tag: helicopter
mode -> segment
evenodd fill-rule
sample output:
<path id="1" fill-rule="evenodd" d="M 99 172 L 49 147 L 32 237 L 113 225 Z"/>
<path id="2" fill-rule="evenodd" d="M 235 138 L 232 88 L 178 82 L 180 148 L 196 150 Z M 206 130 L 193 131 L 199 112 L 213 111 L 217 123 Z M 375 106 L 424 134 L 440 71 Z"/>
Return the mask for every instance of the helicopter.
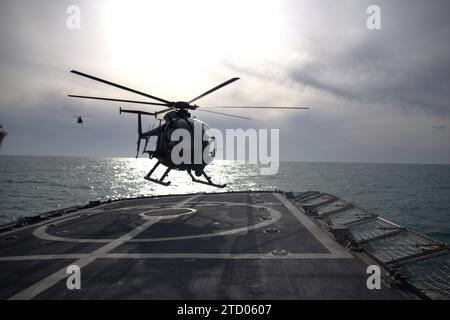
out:
<path id="1" fill-rule="evenodd" d="M 200 111 L 249 120 L 251 118 L 226 113 L 208 110 L 193 103 L 217 90 L 240 79 L 235 77 L 228 80 L 216 86 L 188 101 L 172 101 L 161 98 L 100 78 L 75 70 L 70 70 L 71 73 L 121 89 L 154 100 L 152 101 L 142 101 L 70 94 L 68 97 L 139 104 L 164 107 L 164 108 L 154 112 L 126 109 L 119 108 L 119 113 L 137 114 L 138 128 L 137 152 L 136 159 L 139 154 L 141 141 L 145 140 L 145 145 L 141 154 L 147 153 L 150 159 L 155 158 L 158 160 L 143 179 L 166 186 L 170 185 L 171 181 L 164 181 L 171 170 L 175 170 L 186 171 L 192 180 L 194 182 L 220 188 L 224 188 L 227 184 L 220 184 L 214 183 L 204 170 L 206 166 L 211 162 L 215 154 L 214 143 L 214 136 L 208 135 L 209 129 L 208 125 L 204 122 L 191 116 L 190 111 Z M 191 133 L 195 140 L 194 128 L 201 128 L 201 133 L 200 137 L 201 141 L 192 141 L 192 149 L 194 149 L 193 145 L 197 143 L 202 147 L 202 151 L 206 150 L 209 151 L 209 160 L 174 162 L 172 158 L 172 152 L 180 140 L 172 139 L 176 129 L 184 129 Z M 159 115 L 164 115 L 163 119 L 159 119 L 159 126 L 144 132 L 142 129 L 142 115 L 153 116 L 156 120 Z M 221 106 L 207 108 L 268 109 L 309 109 L 309 107 L 269 107 L 247 106 Z M 153 178 L 152 175 L 160 164 L 166 167 L 164 174 L 159 178 Z M 153 150 L 147 150 L 147 146 L 148 142 L 151 137 L 156 137 L 156 148 Z M 205 180 L 200 180 L 201 176 Z M 207 139 L 203 139 L 206 135 Z"/>
<path id="2" fill-rule="evenodd" d="M 75 116 L 77 124 L 83 125 L 81 124 L 83 124 L 83 120 L 82 116 Z"/>

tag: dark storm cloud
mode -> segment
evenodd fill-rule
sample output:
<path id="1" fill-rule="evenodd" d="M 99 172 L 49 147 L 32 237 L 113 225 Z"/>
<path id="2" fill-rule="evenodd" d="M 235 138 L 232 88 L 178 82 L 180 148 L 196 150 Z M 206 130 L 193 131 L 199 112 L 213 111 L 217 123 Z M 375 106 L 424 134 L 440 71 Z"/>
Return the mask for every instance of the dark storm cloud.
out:
<path id="1" fill-rule="evenodd" d="M 341 99 L 354 101 L 362 105 L 379 104 L 412 112 L 420 112 L 424 114 L 450 117 L 450 46 L 447 41 L 450 37 L 450 25 L 448 21 L 450 9 L 450 2 L 446 1 L 378 1 L 381 8 L 382 30 L 366 30 L 364 20 L 366 16 L 358 16 L 346 24 L 338 24 L 335 29 L 322 33 L 317 32 L 311 40 L 299 48 L 300 53 L 305 48 L 308 58 L 296 57 L 285 62 L 273 62 L 273 68 L 266 68 L 264 72 L 257 68 L 239 66 L 230 61 L 224 62 L 229 68 L 258 77 L 314 89 L 323 94 L 328 94 Z M 359 13 L 365 13 L 364 8 L 370 3 L 362 1 L 355 4 Z M 342 9 L 336 2 L 336 12 L 331 13 L 328 20 L 333 20 L 333 14 L 338 15 Z M 278 70 L 272 72 L 266 70 Z"/>
<path id="2" fill-rule="evenodd" d="M 327 63 L 316 61 L 304 66 L 291 65 L 290 69 L 286 70 L 287 75 L 294 83 L 305 86 L 346 99 L 355 100 L 366 105 L 371 103 L 388 105 L 392 107 L 400 107 L 406 110 L 423 112 L 430 114 L 450 116 L 450 61 L 446 59 L 435 60 L 432 56 L 421 63 L 408 62 L 408 55 L 395 56 L 381 52 L 375 58 L 373 55 L 350 51 L 344 56 L 338 56 L 332 61 Z M 329 74 L 342 75 L 342 82 L 328 78 Z M 370 46 L 360 45 L 370 51 Z M 450 57 L 450 49 L 447 56 Z"/>

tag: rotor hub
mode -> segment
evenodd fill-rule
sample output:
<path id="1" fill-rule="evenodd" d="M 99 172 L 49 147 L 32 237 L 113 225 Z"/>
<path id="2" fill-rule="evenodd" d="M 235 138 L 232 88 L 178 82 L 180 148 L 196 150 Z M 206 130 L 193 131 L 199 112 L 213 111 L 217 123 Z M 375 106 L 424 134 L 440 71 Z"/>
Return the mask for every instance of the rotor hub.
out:
<path id="1" fill-rule="evenodd" d="M 191 109 L 191 107 L 189 103 L 187 102 L 182 101 L 178 101 L 176 102 L 175 102 L 173 106 L 175 107 L 173 108 L 180 109 Z"/>

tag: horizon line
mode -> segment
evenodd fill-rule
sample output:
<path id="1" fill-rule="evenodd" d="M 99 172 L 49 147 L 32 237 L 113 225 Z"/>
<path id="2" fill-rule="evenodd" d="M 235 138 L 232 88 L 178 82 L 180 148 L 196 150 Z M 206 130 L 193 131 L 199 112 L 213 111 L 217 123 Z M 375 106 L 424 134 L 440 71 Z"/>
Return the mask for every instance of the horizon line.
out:
<path id="1" fill-rule="evenodd" d="M 381 162 L 371 161 L 352 161 L 344 160 L 346 161 L 330 160 L 331 161 L 323 160 L 291 160 L 281 160 L 278 162 L 295 162 L 318 163 L 328 163 L 351 164 L 387 164 L 410 165 L 450 165 L 450 163 L 434 162 L 387 162 L 379 161 Z M 1 154 L 0 152 L 0 156 L 8 156 L 15 157 L 13 156 L 24 157 L 39 157 L 80 158 L 97 158 L 112 159 L 116 158 L 129 159 L 136 159 L 135 157 L 129 156 L 93 156 L 71 155 L 47 155 L 25 154 Z M 215 159 L 213 161 L 227 161 L 244 162 L 245 160 L 216 159 Z M 153 160 L 148 158 L 142 157 L 137 158 L 140 159 L 144 159 Z"/>

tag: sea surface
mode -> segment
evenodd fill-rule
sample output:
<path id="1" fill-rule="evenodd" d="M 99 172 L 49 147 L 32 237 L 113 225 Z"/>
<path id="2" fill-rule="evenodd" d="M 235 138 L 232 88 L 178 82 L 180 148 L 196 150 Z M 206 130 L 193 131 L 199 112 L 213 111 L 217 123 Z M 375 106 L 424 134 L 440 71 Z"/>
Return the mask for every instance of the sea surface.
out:
<path id="1" fill-rule="evenodd" d="M 449 243 L 450 239 L 450 165 L 342 163 L 296 162 L 281 162 L 278 174 L 267 176 L 261 175 L 259 165 L 252 165 L 239 162 L 217 160 L 207 167 L 207 172 L 215 182 L 229 184 L 225 189 L 219 189 L 209 186 L 193 183 L 185 172 L 171 171 L 168 177 L 172 184 L 167 187 L 148 182 L 142 178 L 151 168 L 153 161 L 148 159 L 112 158 L 44 157 L 32 156 L 4 156 L 0 157 L 0 224 L 12 222 L 23 216 L 31 216 L 59 208 L 88 203 L 92 200 L 166 194 L 174 194 L 200 192 L 218 192 L 230 190 L 269 190 L 300 191 L 315 190 L 334 194 L 363 208 L 370 212 L 378 214 L 398 224 L 413 228 L 434 238 Z"/>

